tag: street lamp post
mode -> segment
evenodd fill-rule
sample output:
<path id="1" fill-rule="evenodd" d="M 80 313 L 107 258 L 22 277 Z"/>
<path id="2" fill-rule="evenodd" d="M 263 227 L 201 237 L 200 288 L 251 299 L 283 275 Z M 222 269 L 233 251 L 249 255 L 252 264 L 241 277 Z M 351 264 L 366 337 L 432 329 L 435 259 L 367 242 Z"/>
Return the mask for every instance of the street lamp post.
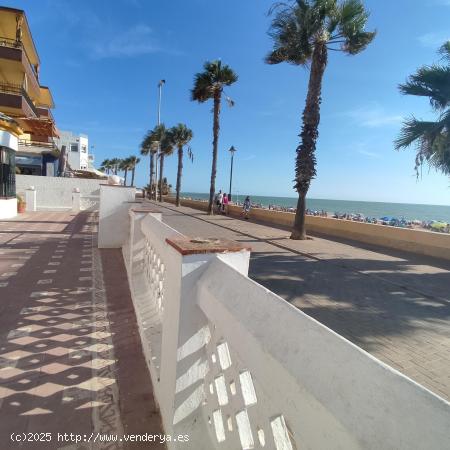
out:
<path id="1" fill-rule="evenodd" d="M 161 79 L 158 83 L 158 99 L 157 120 L 157 125 L 159 126 L 161 122 L 161 106 L 162 90 L 162 86 L 167 82 L 163 79 Z M 158 144 L 158 148 L 156 156 L 155 171 L 155 199 L 156 201 L 158 197 L 157 192 L 158 194 L 158 160 L 160 157 L 160 141 Z M 151 185 L 149 189 L 152 189 Z"/>
<path id="2" fill-rule="evenodd" d="M 232 184 L 233 168 L 234 154 L 236 151 L 236 150 L 233 145 L 231 147 L 229 150 L 229 151 L 231 155 L 231 159 L 230 176 L 230 182 L 229 187 L 228 200 L 231 201 L 232 197 L 232 193 L 231 195 L 232 189 Z"/>

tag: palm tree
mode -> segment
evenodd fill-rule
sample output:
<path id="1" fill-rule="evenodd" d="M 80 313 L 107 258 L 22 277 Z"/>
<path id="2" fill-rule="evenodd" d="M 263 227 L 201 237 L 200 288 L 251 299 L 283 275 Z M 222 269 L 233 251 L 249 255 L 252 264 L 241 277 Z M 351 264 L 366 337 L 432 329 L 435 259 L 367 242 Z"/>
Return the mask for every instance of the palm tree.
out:
<path id="1" fill-rule="evenodd" d="M 159 202 L 163 202 L 162 201 L 164 182 L 163 174 L 164 166 L 164 161 L 166 156 L 170 156 L 173 152 L 174 148 L 174 144 L 173 137 L 171 131 L 164 128 L 164 133 L 160 142 L 160 156 L 159 154 L 160 162 L 159 187 L 159 199 L 158 197 Z"/>
<path id="2" fill-rule="evenodd" d="M 188 144 L 193 137 L 193 131 L 184 124 L 180 123 L 176 126 L 171 128 L 170 131 L 172 137 L 173 143 L 178 149 L 178 165 L 176 187 L 176 206 L 180 206 L 180 199 L 181 181 L 183 166 L 183 147 Z M 189 153 L 190 159 L 192 154 L 190 150 Z"/>
<path id="3" fill-rule="evenodd" d="M 109 174 L 109 172 L 111 168 L 111 164 L 109 159 L 105 159 L 101 164 L 100 170 L 101 170 Z"/>
<path id="4" fill-rule="evenodd" d="M 399 86 L 401 94 L 428 97 L 432 108 L 439 115 L 437 121 L 422 121 L 412 117 L 405 121 L 399 136 L 395 142 L 396 149 L 405 148 L 416 142 L 417 148 L 415 167 L 416 172 L 419 176 L 419 169 L 425 161 L 431 166 L 447 175 L 450 175 L 450 40 L 439 49 L 445 64 L 420 67 L 414 75 L 410 76 L 405 84 Z"/>
<path id="5" fill-rule="evenodd" d="M 119 169 L 123 171 L 124 171 L 124 186 L 126 186 L 127 180 L 127 174 L 130 167 L 130 163 L 129 158 L 124 158 L 126 159 L 121 159 L 119 163 Z"/>
<path id="6" fill-rule="evenodd" d="M 204 62 L 204 71 L 196 74 L 194 80 L 194 86 L 191 92 L 191 100 L 203 103 L 210 99 L 213 99 L 213 151 L 210 190 L 208 210 L 208 214 L 213 214 L 213 201 L 215 190 L 215 183 L 217 167 L 218 145 L 220 125 L 219 120 L 222 96 L 224 86 L 228 86 L 236 82 L 238 78 L 237 74 L 227 65 L 222 65 L 221 61 Z M 227 96 L 230 106 L 234 104 Z"/>
<path id="7" fill-rule="evenodd" d="M 165 129 L 164 125 L 160 125 L 149 131 L 145 135 L 141 144 L 141 148 L 140 153 L 145 156 L 148 155 L 150 156 L 150 173 L 149 186 L 153 186 L 156 182 L 155 167 L 155 155 L 157 154 L 158 150 L 159 143 L 162 139 L 162 135 Z"/>
<path id="8" fill-rule="evenodd" d="M 341 51 L 350 55 L 354 55 L 364 50 L 374 38 L 376 33 L 364 31 L 369 15 L 360 0 L 296 0 L 293 4 L 277 3 L 270 13 L 276 12 L 269 33 L 274 43 L 273 50 L 265 57 L 268 64 L 287 62 L 294 65 L 310 66 L 310 72 L 307 97 L 302 119 L 301 142 L 296 149 L 295 188 L 299 195 L 296 214 L 291 239 L 306 239 L 305 220 L 306 197 L 311 181 L 316 176 L 316 160 L 315 153 L 320 117 L 321 91 L 323 77 L 327 64 L 329 50 Z"/>
<path id="9" fill-rule="evenodd" d="M 140 158 L 137 157 L 133 155 L 128 158 L 127 157 L 128 165 L 129 169 L 132 171 L 131 186 L 134 186 L 135 170 L 137 165 L 140 161 Z"/>
<path id="10" fill-rule="evenodd" d="M 110 160 L 109 160 L 111 168 L 112 172 L 113 170 L 114 175 L 117 175 L 117 171 L 119 170 L 119 166 L 121 161 L 119 158 L 114 158 Z"/>

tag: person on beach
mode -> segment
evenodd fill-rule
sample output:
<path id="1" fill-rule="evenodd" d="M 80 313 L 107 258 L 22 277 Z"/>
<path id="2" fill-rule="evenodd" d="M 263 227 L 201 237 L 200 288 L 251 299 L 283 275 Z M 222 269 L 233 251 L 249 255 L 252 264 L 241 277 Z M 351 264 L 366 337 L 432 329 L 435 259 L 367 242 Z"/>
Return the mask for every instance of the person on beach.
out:
<path id="1" fill-rule="evenodd" d="M 251 207 L 251 203 L 250 198 L 251 197 L 247 196 L 246 197 L 243 204 L 243 209 L 242 213 L 244 216 L 245 220 L 249 220 L 249 214 Z"/>
<path id="2" fill-rule="evenodd" d="M 228 215 L 228 207 L 229 201 L 227 193 L 225 193 L 223 194 L 222 207 L 222 213 L 226 215 Z"/>

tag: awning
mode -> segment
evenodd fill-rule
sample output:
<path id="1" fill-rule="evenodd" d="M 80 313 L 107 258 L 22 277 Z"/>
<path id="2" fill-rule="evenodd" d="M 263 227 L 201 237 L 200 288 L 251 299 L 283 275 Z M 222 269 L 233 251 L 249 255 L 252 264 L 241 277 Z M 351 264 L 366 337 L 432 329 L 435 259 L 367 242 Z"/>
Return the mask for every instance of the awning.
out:
<path id="1" fill-rule="evenodd" d="M 33 133 L 42 136 L 59 137 L 59 133 L 53 121 L 46 118 L 21 118 L 17 119 L 21 124 L 26 133 Z"/>

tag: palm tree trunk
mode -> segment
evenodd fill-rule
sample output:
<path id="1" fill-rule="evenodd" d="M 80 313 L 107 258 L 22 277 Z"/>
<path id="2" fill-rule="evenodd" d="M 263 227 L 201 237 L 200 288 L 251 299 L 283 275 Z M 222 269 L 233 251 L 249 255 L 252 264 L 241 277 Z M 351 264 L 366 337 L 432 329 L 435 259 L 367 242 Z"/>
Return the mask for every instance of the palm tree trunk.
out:
<path id="1" fill-rule="evenodd" d="M 127 178 L 127 169 L 124 169 L 124 186 L 126 186 Z"/>
<path id="2" fill-rule="evenodd" d="M 315 152 L 318 135 L 318 127 L 320 120 L 320 114 L 321 92 L 323 75 L 327 64 L 327 49 L 325 43 L 318 42 L 315 46 L 312 59 L 306 104 L 303 113 L 303 123 L 301 135 L 301 144 L 297 147 L 295 187 L 299 195 L 293 229 L 290 238 L 298 240 L 306 239 L 305 219 L 306 197 L 311 181 L 316 176 L 316 161 Z"/>
<path id="3" fill-rule="evenodd" d="M 221 89 L 217 89 L 214 94 L 214 109 L 213 132 L 213 149 L 212 168 L 211 173 L 210 192 L 208 208 L 208 214 L 211 215 L 213 214 L 213 205 L 215 190 L 215 183 L 217 168 L 218 144 L 220 125 L 219 120 L 221 104 Z"/>
<path id="4" fill-rule="evenodd" d="M 163 181 L 163 177 L 164 159 L 164 153 L 161 153 L 160 156 L 160 161 L 159 188 L 159 202 L 162 202 Z"/>
<path id="5" fill-rule="evenodd" d="M 150 184 L 149 182 L 150 190 L 150 198 L 152 198 L 152 191 L 153 183 L 155 183 L 156 182 L 155 177 L 155 153 L 151 152 L 150 153 Z"/>
<path id="6" fill-rule="evenodd" d="M 131 185 L 132 187 L 134 186 L 135 170 L 135 166 L 134 168 L 133 166 L 132 171 Z"/>
<path id="7" fill-rule="evenodd" d="M 177 172 L 176 191 L 176 206 L 179 207 L 180 205 L 180 199 L 181 181 L 183 166 L 183 147 L 179 145 L 178 150 L 178 168 Z"/>

